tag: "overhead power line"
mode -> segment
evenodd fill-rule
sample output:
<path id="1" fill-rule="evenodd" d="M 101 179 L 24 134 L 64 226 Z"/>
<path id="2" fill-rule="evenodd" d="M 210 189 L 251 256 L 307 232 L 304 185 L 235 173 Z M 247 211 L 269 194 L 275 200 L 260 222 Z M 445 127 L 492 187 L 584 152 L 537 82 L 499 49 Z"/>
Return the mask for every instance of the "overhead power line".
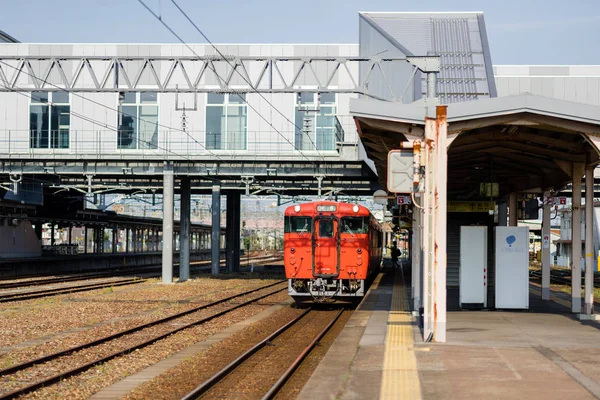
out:
<path id="1" fill-rule="evenodd" d="M 222 84 L 227 87 L 228 90 L 235 94 L 262 119 L 287 142 L 295 149 L 295 145 L 286 137 L 261 113 L 242 96 L 238 93 L 239 91 L 234 89 L 221 77 L 213 66 L 209 64 L 209 67 Z M 151 9 L 146 4 L 143 0 L 137 0 L 150 13 L 185 46 L 197 57 L 201 58 L 191 46 L 187 43 L 158 15 Z M 291 122 L 287 117 L 278 110 L 260 93 L 255 88 L 231 63 L 210 41 L 210 44 L 218 53 L 249 85 L 253 89 L 255 93 L 259 94 L 269 105 L 279 113 L 284 116 L 287 120 Z M 300 154 L 316 168 L 318 166 L 311 160 L 300 150 Z M 309 139 L 323 161 L 324 157 L 318 149 L 310 136 Z M 197 30 L 199 30 L 197 26 L 194 24 Z M 179 7 L 175 2 L 174 4 L 179 8 Z M 202 32 L 203 37 L 206 37 Z"/>

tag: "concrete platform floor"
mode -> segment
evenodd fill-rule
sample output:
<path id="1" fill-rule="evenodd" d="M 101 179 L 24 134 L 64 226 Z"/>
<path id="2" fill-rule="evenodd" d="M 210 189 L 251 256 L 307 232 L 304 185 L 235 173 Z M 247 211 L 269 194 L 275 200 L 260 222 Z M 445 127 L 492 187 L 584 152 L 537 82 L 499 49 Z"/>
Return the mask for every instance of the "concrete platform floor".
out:
<path id="1" fill-rule="evenodd" d="M 405 322 L 393 322 L 392 300 L 401 289 L 401 280 L 392 281 L 389 276 L 383 276 L 380 282 L 370 293 L 364 307 L 357 311 L 300 394 L 299 399 L 374 399 L 378 398 L 441 399 L 600 399 L 600 326 L 597 322 L 577 320 L 559 297 L 565 297 L 555 293 L 558 302 L 544 302 L 538 295 L 539 289 L 531 286 L 529 311 L 465 311 L 449 312 L 447 316 L 447 344 L 423 343 L 415 318 L 407 317 Z M 409 325 L 412 339 L 402 342 L 401 360 L 394 365 L 389 363 L 392 352 L 388 338 L 396 325 Z M 419 381 L 420 390 L 412 391 L 407 395 L 406 387 L 414 386 L 415 380 Z M 394 376 L 394 385 L 384 383 L 388 376 Z"/>
<path id="2" fill-rule="evenodd" d="M 589 399 L 600 398 L 600 327 L 582 323 L 568 315 L 524 312 L 453 312 L 448 314 L 447 344 L 416 343 L 415 350 L 423 399 L 480 399 L 484 398 L 505 399 Z"/>

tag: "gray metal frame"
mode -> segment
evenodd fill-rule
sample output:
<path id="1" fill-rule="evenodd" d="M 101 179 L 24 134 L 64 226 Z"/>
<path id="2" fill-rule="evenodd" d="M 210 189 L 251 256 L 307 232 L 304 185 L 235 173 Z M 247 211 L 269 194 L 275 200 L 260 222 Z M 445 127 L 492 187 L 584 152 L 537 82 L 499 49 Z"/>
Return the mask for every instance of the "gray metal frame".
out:
<path id="1" fill-rule="evenodd" d="M 140 91 L 168 93 L 252 92 L 267 93 L 294 93 L 299 91 L 298 81 L 303 71 L 310 71 L 312 75 L 308 74 L 312 82 L 302 84 L 302 92 L 356 93 L 375 98 L 380 98 L 369 91 L 369 79 L 376 69 L 384 75 L 382 65 L 393 63 L 409 63 L 417 68 L 428 60 L 440 60 L 437 56 L 423 57 L 388 58 L 332 57 L 282 57 L 240 56 L 221 58 L 217 56 L 194 57 L 174 56 L 148 57 L 62 56 L 58 57 L 32 56 L 0 56 L 0 92 L 22 91 L 22 92 L 63 90 L 81 92 L 125 92 Z M 201 81 L 208 71 L 215 72 L 219 66 L 230 67 L 226 77 L 215 74 L 219 87 L 213 88 L 201 85 Z M 340 70 L 345 70 L 353 84 L 351 88 L 340 88 L 332 84 Z M 249 62 L 262 62 L 262 67 L 259 75 L 253 82 L 246 67 Z M 171 79 L 176 68 L 180 69 L 187 84 L 180 87 L 173 87 Z M 87 69 L 92 79 L 94 87 L 86 87 L 78 85 L 82 69 Z M 155 87 L 139 86 L 140 78 L 147 69 L 154 78 Z M 170 62 L 169 68 L 164 80 L 160 79 L 154 64 Z M 191 78 L 185 67 L 192 63 L 202 63 L 197 76 Z M 358 73 L 360 64 L 366 64 L 370 72 L 363 83 L 359 81 Z M 49 63 L 43 74 L 36 74 L 31 61 Z M 95 71 L 90 61 L 104 61 L 109 63 L 106 71 Z M 30 76 L 34 85 L 26 87 L 18 86 L 18 81 L 22 74 Z M 230 86 L 236 71 L 240 74 L 245 83 L 234 88 Z M 59 85 L 52 84 L 47 81 L 55 70 L 63 82 Z M 325 80 L 318 79 L 317 69 L 332 67 Z M 76 67 L 68 77 L 63 66 L 67 63 L 76 63 Z M 286 80 L 281 71 L 289 69 L 291 64 L 294 78 Z M 133 76 L 128 76 L 125 66 L 131 67 L 141 65 Z M 274 75 L 283 83 L 282 87 L 274 87 L 273 82 Z M 16 62 L 16 66 L 10 65 L 7 61 Z"/>

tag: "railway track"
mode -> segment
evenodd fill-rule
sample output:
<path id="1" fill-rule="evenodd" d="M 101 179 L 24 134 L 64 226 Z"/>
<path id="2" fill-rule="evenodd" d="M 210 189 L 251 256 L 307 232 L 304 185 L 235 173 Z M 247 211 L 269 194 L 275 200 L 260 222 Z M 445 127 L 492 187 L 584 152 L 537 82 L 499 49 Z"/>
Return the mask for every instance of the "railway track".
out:
<path id="1" fill-rule="evenodd" d="M 49 284 L 60 283 L 84 280 L 125 275 L 140 274 L 156 272 L 160 269 L 160 265 L 153 265 L 140 268 L 122 269 L 115 270 L 108 272 L 85 274 L 72 275 L 68 276 L 26 280 L 22 280 L 11 282 L 0 283 L 0 290 L 6 289 L 19 288 L 34 286 L 40 286 Z M 209 269 L 211 260 L 202 260 L 189 263 L 192 271 L 200 271 Z M 281 259 L 281 257 L 270 255 L 265 256 L 257 256 L 250 258 L 249 262 L 258 262 L 273 261 Z M 241 259 L 242 265 L 246 265 L 249 259 Z M 220 264 L 225 265 L 225 259 L 222 259 Z"/>
<path id="2" fill-rule="evenodd" d="M 136 278 L 129 278 L 127 279 L 108 281 L 91 284 L 56 288 L 47 289 L 36 291 L 29 291 L 20 293 L 14 292 L 0 295 L 0 303 L 15 301 L 21 301 L 64 294 L 66 294 L 112 287 L 131 285 L 145 282 L 148 279 Z"/>
<path id="3" fill-rule="evenodd" d="M 9 389 L 0 395 L 0 399 L 13 399 L 31 392 L 45 386 L 58 382 L 66 378 L 83 372 L 96 365 L 152 344 L 177 332 L 205 323 L 280 292 L 286 290 L 287 286 L 273 288 L 277 285 L 281 286 L 286 281 L 281 281 L 234 295 L 147 323 L 100 338 L 65 350 L 50 354 L 0 370 L 0 387 Z M 258 294 L 250 299 L 223 307 L 227 303 L 245 296 Z M 212 308 L 216 308 L 210 315 L 194 317 L 194 313 Z M 77 363 L 76 359 L 86 361 Z M 117 351 L 113 351 L 115 347 L 120 347 Z M 31 378 L 42 376 L 36 380 Z M 265 290 L 267 293 L 257 293 Z"/>
<path id="4" fill-rule="evenodd" d="M 159 276 L 158 274 L 153 274 L 156 270 L 143 272 L 151 275 L 144 278 L 138 277 L 134 277 L 120 280 L 116 280 L 80 285 L 70 286 L 33 291 L 19 292 L 12 292 L 0 294 L 0 303 L 15 301 L 19 301 L 28 300 L 64 294 L 68 294 L 105 288 L 137 284 L 145 282 L 149 279 Z M 105 277 L 111 277 L 118 274 L 113 273 L 91 276 L 67 277 L 67 279 L 57 278 L 53 278 L 45 280 L 37 280 L 32 285 L 32 281 L 20 282 L 15 282 L 8 286 L 0 286 L 0 289 L 9 288 L 22 288 L 34 286 L 41 286 L 45 284 L 51 284 L 86 280 Z M 279 257 L 267 256 L 261 256 L 250 259 L 250 262 L 261 263 L 279 260 Z M 211 267 L 198 266 L 190 270 L 197 272 L 201 270 L 207 270 Z M 133 271 L 127 271 L 122 274 L 131 275 Z M 244 260 L 243 264 L 248 261 Z"/>
<path id="5" fill-rule="evenodd" d="M 182 398 L 186 400 L 205 398 L 255 398 L 270 399 L 275 397 L 302 362 L 325 335 L 335 324 L 343 313 L 344 309 L 333 311 L 320 311 L 312 309 L 308 309 L 296 318 L 282 326 L 270 335 L 258 343 Z"/>
<path id="6" fill-rule="evenodd" d="M 562 271 L 551 270 L 550 277 L 550 281 L 553 283 L 567 285 L 571 285 L 571 278 L 570 271 L 565 270 L 564 272 Z M 600 274 L 596 273 L 594 276 L 594 288 L 600 288 Z M 541 270 L 534 270 L 529 272 L 531 276 L 541 279 L 542 278 L 542 274 Z M 583 283 L 586 277 L 582 274 L 582 278 L 581 282 Z"/>

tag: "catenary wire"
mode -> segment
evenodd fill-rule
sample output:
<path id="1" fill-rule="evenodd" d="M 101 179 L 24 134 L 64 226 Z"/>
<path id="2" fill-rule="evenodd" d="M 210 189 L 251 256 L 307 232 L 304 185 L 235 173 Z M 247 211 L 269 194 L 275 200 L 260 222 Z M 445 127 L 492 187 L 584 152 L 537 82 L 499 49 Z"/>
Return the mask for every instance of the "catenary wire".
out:
<path id="1" fill-rule="evenodd" d="M 245 98 L 238 93 L 239 91 L 234 89 L 228 84 L 225 81 L 217 72 L 211 64 L 210 68 L 218 79 L 226 86 L 228 90 L 235 94 L 255 112 L 262 119 L 287 142 L 295 149 L 295 145 L 276 128 L 273 125 L 268 119 L 253 106 L 247 102 Z M 138 0 L 146 9 L 150 13 L 167 29 L 184 45 L 197 57 L 201 58 L 193 49 L 190 45 L 185 42 L 176 32 L 145 4 L 143 0 Z M 300 150 L 300 154 L 316 168 L 318 168 L 314 161 L 310 159 Z M 324 161 L 324 157 L 316 148 L 316 146 L 310 137 L 309 138 L 320 156 Z M 250 85 L 256 92 L 256 89 L 250 84 Z"/>
<path id="2" fill-rule="evenodd" d="M 284 114 L 274 105 L 261 93 L 257 89 L 245 76 L 238 71 L 235 67 L 209 39 L 197 25 L 178 4 L 175 0 L 170 0 L 175 6 L 200 34 L 211 46 L 219 55 L 221 58 L 225 60 L 232 69 L 234 71 L 251 87 L 253 91 L 257 94 L 273 109 L 279 114 L 294 127 L 302 132 L 302 128 L 297 125 L 292 121 Z M 324 160 L 323 156 L 317 148 L 317 147 L 309 134 L 308 138 L 321 158 Z"/>

